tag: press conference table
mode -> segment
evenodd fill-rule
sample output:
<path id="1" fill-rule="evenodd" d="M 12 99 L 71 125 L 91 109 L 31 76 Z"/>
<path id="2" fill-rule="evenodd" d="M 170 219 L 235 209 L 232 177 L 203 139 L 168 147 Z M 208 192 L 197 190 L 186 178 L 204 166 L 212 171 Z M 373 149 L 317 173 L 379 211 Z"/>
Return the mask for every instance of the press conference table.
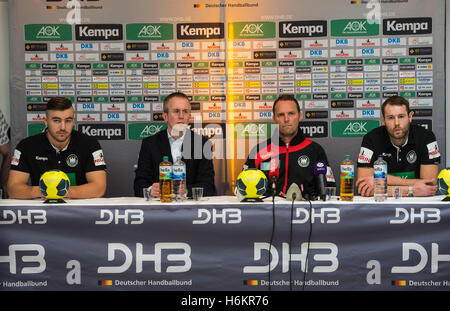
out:
<path id="1" fill-rule="evenodd" d="M 343 202 L 334 197 L 329 201 L 297 201 L 293 204 L 282 198 L 275 198 L 275 210 L 270 197 L 259 203 L 239 203 L 236 197 L 220 196 L 206 198 L 198 202 L 190 200 L 180 203 L 163 203 L 136 198 L 110 198 L 79 200 L 67 200 L 67 204 L 43 204 L 41 200 L 0 200 L 0 290 L 184 290 L 241 290 L 262 291 L 273 290 L 450 290 L 450 203 L 441 201 L 443 197 L 390 199 L 383 203 L 374 202 L 372 198 L 355 197 L 354 202 Z"/>

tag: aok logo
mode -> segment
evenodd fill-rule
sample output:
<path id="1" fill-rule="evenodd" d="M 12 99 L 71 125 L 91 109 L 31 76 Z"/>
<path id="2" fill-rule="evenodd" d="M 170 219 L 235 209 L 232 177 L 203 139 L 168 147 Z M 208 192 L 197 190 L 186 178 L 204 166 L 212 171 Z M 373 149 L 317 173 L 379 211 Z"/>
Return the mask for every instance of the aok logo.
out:
<path id="1" fill-rule="evenodd" d="M 8 250 L 9 254 L 5 256 L 0 256 L 0 263 L 9 263 L 9 270 L 11 274 L 17 274 L 18 257 L 18 253 L 22 252 L 26 252 L 26 255 L 21 256 L 22 262 L 30 263 L 32 267 L 23 267 L 20 271 L 21 274 L 36 274 L 44 272 L 46 268 L 45 254 L 45 250 L 43 246 L 38 244 L 12 244 L 14 245 L 9 245 Z M 35 252 L 35 254 L 31 256 L 30 252 Z"/>
<path id="2" fill-rule="evenodd" d="M 263 24 L 246 24 L 240 32 L 241 35 L 246 34 L 250 34 L 254 35 L 259 34 L 264 34 L 263 29 L 262 31 Z"/>
<path id="3" fill-rule="evenodd" d="M 159 132 L 164 129 L 165 126 L 160 124 L 157 124 L 153 125 L 149 125 L 145 126 L 145 127 L 141 132 L 141 136 L 144 137 L 151 136 Z"/>
<path id="4" fill-rule="evenodd" d="M 149 38 L 161 38 L 161 36 L 160 25 L 147 25 L 142 27 L 138 34 L 138 38 L 144 38 L 142 39 Z"/>
<path id="5" fill-rule="evenodd" d="M 229 39 L 236 39 L 259 38 L 275 38 L 276 34 L 275 30 L 276 26 L 274 22 L 238 22 L 234 23 L 228 23 L 229 33 Z"/>
<path id="6" fill-rule="evenodd" d="M 266 273 L 275 269 L 281 261 L 282 274 L 289 272 L 289 261 L 295 262 L 299 262 L 302 272 L 306 272 L 306 256 L 308 252 L 308 243 L 302 243 L 301 246 L 300 253 L 297 254 L 289 253 L 289 243 L 282 243 L 282 248 L 281 252 L 272 245 L 270 249 L 271 259 L 269 264 L 267 264 L 266 256 L 262 256 L 263 251 L 269 252 L 270 243 L 260 242 L 254 242 L 254 261 L 264 263 L 259 266 L 246 266 L 242 269 L 244 273 Z M 312 272 L 323 273 L 330 273 L 336 271 L 339 265 L 338 254 L 338 248 L 336 244 L 327 242 L 311 242 L 309 246 L 309 250 L 320 250 L 324 253 L 319 256 L 312 256 L 314 262 L 325 262 L 330 264 L 328 265 L 322 265 L 314 266 Z M 311 257 L 308 261 L 311 261 Z"/>
<path id="7" fill-rule="evenodd" d="M 351 124 L 350 122 L 344 130 L 344 133 L 364 133 L 364 134 L 368 132 L 365 126 L 366 126 L 367 122 L 352 122 Z"/>
<path id="8" fill-rule="evenodd" d="M 72 30 L 71 25 L 65 24 L 29 24 L 24 26 L 25 34 L 25 40 L 29 41 L 33 40 L 42 41 L 68 41 L 72 40 Z"/>
<path id="9" fill-rule="evenodd" d="M 166 266 L 165 272 L 170 273 L 180 273 L 190 271 L 192 264 L 190 256 L 191 254 L 191 249 L 190 244 L 178 242 L 173 242 L 167 243 L 159 242 L 154 244 L 154 254 L 144 254 L 143 244 L 139 243 L 136 243 L 136 251 L 135 255 L 136 267 L 136 273 L 143 273 L 143 262 L 154 262 L 154 271 L 161 274 L 162 268 L 162 263 L 168 263 L 175 262 L 179 264 L 175 265 Z M 97 272 L 100 273 L 124 273 L 131 267 L 133 260 L 133 256 L 132 252 L 128 246 L 121 243 L 108 243 L 108 252 L 107 260 L 110 262 L 116 259 L 116 252 L 121 252 L 122 254 L 117 257 L 121 264 L 117 266 L 112 266 L 98 267 Z M 167 255 L 163 261 L 163 252 Z"/>
<path id="10" fill-rule="evenodd" d="M 359 34 L 363 34 L 367 32 L 367 30 L 365 26 L 367 22 L 368 21 L 358 20 L 356 21 L 349 21 L 347 25 L 345 27 L 343 31 L 343 33 L 349 34 L 349 33 L 353 34 L 357 33 Z"/>
<path id="11" fill-rule="evenodd" d="M 58 30 L 60 26 L 56 25 L 49 25 L 47 26 L 42 26 L 42 27 L 37 34 L 37 38 L 44 38 L 59 37 L 60 35 Z"/>
<path id="12" fill-rule="evenodd" d="M 263 139 L 269 138 L 271 133 L 276 129 L 277 125 L 270 123 L 236 123 L 234 129 L 236 138 L 265 138 Z"/>
<path id="13" fill-rule="evenodd" d="M 126 24 L 126 36 L 127 40 L 169 40 L 173 39 L 173 24 L 157 23 L 152 24 Z"/>
<path id="14" fill-rule="evenodd" d="M 379 126 L 379 121 L 375 120 L 366 120 L 364 121 L 332 121 L 332 137 L 359 137 L 363 136 L 373 129 Z"/>
<path id="15" fill-rule="evenodd" d="M 375 23 L 370 24 L 366 19 L 353 19 L 349 20 L 331 20 L 331 35 L 336 37 L 349 36 L 353 36 L 368 35 L 370 36 L 379 35 L 379 24 Z"/>
<path id="16" fill-rule="evenodd" d="M 154 135 L 162 130 L 164 130 L 167 128 L 167 124 L 155 123 L 148 123 L 146 124 L 129 124 L 128 127 L 128 138 L 132 140 L 140 140 L 150 136 Z"/>

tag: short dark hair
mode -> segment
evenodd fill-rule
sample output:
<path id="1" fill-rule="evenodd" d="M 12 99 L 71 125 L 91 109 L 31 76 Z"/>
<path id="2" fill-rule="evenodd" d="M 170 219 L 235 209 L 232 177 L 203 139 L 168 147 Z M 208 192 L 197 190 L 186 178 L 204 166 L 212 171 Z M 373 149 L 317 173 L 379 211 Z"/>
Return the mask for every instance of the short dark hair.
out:
<path id="1" fill-rule="evenodd" d="M 280 101 L 292 101 L 296 103 L 297 110 L 300 114 L 300 109 L 299 104 L 295 96 L 288 94 L 282 94 L 276 99 L 273 105 L 273 114 L 275 114 L 275 110 L 276 104 Z"/>
<path id="2" fill-rule="evenodd" d="M 410 112 L 409 102 L 404 98 L 400 96 L 392 96 L 390 97 L 384 101 L 381 107 L 383 118 L 385 117 L 385 109 L 386 105 L 403 106 L 405 106 L 407 110 L 408 115 Z"/>
<path id="3" fill-rule="evenodd" d="M 46 112 L 50 110 L 64 111 L 65 110 L 72 108 L 72 103 L 68 98 L 64 97 L 52 97 L 47 103 L 46 108 Z"/>
<path id="4" fill-rule="evenodd" d="M 168 104 L 171 99 L 175 97 L 178 97 L 186 99 L 190 104 L 190 102 L 188 96 L 181 92 L 176 92 L 172 93 L 166 97 L 165 98 L 163 102 L 163 112 L 168 113 Z"/>

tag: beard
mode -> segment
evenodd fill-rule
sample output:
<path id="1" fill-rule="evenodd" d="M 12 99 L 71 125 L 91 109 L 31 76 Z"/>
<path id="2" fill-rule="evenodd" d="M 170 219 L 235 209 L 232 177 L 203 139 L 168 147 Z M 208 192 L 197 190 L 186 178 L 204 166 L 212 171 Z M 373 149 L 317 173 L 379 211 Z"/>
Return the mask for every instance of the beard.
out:
<path id="1" fill-rule="evenodd" d="M 407 135 L 408 137 L 410 126 L 409 125 L 404 128 L 396 127 L 393 129 L 388 131 L 389 136 L 393 139 L 397 139 L 398 140 L 407 138 Z"/>

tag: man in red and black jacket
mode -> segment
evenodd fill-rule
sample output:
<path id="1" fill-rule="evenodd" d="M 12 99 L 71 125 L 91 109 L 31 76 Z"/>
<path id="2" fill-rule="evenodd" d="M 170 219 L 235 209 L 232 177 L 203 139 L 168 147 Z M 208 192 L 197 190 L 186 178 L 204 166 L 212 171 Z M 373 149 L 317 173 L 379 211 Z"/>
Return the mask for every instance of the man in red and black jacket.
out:
<path id="1" fill-rule="evenodd" d="M 258 145 L 251 151 L 243 168 L 257 168 L 265 173 L 270 183 L 274 175 L 277 179 L 276 190 L 278 195 L 285 195 L 292 183 L 296 183 L 302 190 L 303 194 L 317 195 L 319 191 L 314 173 L 314 167 L 317 162 L 321 161 L 327 165 L 326 176 L 327 186 L 335 186 L 335 181 L 324 150 L 319 144 L 305 137 L 299 127 L 299 123 L 302 117 L 298 103 L 294 96 L 288 95 L 282 95 L 274 102 L 273 109 L 273 117 L 274 123 L 278 125 L 279 139 L 274 136 L 266 142 Z M 269 186 L 265 195 L 272 195 L 272 190 Z"/>

